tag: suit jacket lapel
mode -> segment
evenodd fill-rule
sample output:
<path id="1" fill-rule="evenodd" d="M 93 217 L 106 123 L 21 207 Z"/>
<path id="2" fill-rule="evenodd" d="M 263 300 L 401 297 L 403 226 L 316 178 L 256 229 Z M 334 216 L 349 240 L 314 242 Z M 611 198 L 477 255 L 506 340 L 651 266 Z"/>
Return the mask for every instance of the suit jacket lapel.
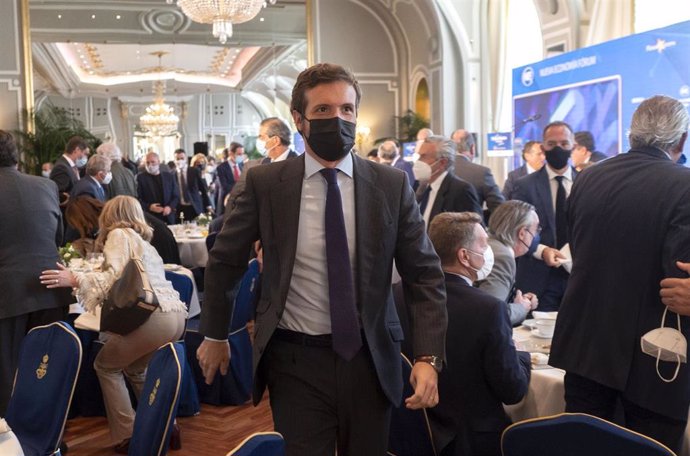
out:
<path id="1" fill-rule="evenodd" d="M 450 173 L 445 176 L 442 182 L 436 195 L 429 217 L 430 221 L 438 214 L 442 212 L 444 206 L 445 198 L 449 190 L 450 182 L 452 178 Z"/>

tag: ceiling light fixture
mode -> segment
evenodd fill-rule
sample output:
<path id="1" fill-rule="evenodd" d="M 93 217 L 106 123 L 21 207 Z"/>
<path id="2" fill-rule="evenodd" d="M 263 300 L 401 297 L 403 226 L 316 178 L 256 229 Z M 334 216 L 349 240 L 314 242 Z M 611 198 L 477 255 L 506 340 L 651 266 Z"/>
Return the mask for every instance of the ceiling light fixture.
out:
<path id="1" fill-rule="evenodd" d="M 177 131 L 179 121 L 179 117 L 174 112 L 174 108 L 165 103 L 164 97 L 165 89 L 165 81 L 158 80 L 153 83 L 155 98 L 155 102 L 146 108 L 146 113 L 139 118 L 139 125 L 146 131 L 155 137 L 169 136 Z M 159 61 L 159 65 L 157 69 L 159 73 L 163 71 L 161 63 L 162 56 L 168 53 L 163 51 L 158 51 L 150 54 L 158 57 Z"/>
<path id="2" fill-rule="evenodd" d="M 259 13 L 260 9 L 268 4 L 274 5 L 277 0 L 177 0 L 177 6 L 179 6 L 185 15 L 189 17 L 192 21 L 205 24 L 213 24 L 213 36 L 219 39 L 220 43 L 225 44 L 232 35 L 232 25 L 246 22 L 252 19 Z M 166 0 L 167 4 L 172 4 L 174 0 Z"/>

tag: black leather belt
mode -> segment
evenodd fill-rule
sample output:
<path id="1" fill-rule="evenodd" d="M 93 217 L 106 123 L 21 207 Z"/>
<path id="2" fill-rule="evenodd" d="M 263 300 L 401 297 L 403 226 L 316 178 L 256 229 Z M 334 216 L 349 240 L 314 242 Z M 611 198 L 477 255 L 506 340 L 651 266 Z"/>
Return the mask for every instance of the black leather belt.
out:
<path id="1" fill-rule="evenodd" d="M 330 334 L 318 335 L 310 335 L 280 328 L 276 328 L 273 334 L 273 338 L 282 341 L 299 345 L 315 347 L 332 347 L 332 337 Z"/>

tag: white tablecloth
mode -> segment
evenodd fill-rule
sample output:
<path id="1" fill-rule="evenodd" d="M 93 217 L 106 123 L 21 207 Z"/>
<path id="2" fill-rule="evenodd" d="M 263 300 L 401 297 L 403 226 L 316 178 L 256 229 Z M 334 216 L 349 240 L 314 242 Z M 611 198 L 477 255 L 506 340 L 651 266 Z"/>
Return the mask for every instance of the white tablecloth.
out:
<path id="1" fill-rule="evenodd" d="M 182 236 L 176 236 L 175 238 L 177 242 L 181 261 L 184 266 L 189 268 L 198 267 L 206 267 L 208 260 L 208 251 L 206 245 L 206 237 L 197 238 L 193 238 Z"/>
<path id="2" fill-rule="evenodd" d="M 532 368 L 531 378 L 527 394 L 520 403 L 505 407 L 506 412 L 514 422 L 532 418 L 554 415 L 565 412 L 564 387 L 564 379 L 565 371 L 554 368 L 536 369 Z M 533 337 L 527 327 L 514 328 L 513 337 L 518 349 L 533 348 L 540 352 L 547 352 L 550 348 L 550 340 Z M 690 456 L 690 423 L 686 429 L 681 451 L 679 456 Z"/>
<path id="3" fill-rule="evenodd" d="M 20 443 L 14 434 L 6 423 L 4 419 L 0 418 L 0 455 L 5 456 L 24 456 Z"/>
<path id="4" fill-rule="evenodd" d="M 188 277 L 192 280 L 193 287 L 193 291 L 189 308 L 188 315 L 188 319 L 192 318 L 200 314 L 200 304 L 196 285 L 192 271 L 184 267 L 180 267 L 176 265 L 166 265 L 166 270 L 170 270 L 170 271 L 175 273 L 182 274 Z"/>

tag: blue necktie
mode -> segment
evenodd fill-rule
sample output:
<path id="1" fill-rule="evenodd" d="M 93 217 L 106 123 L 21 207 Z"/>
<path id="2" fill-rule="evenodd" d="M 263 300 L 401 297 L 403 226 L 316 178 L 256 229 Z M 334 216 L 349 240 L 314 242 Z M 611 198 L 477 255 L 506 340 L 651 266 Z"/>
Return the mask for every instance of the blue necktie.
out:
<path id="1" fill-rule="evenodd" d="M 333 351 L 346 361 L 352 360 L 362 346 L 362 342 L 355 301 L 353 280 L 343 213 L 341 196 L 337 180 L 337 169 L 324 168 L 320 171 L 327 182 L 327 193 L 325 215 L 326 255 L 328 275 L 330 309 L 333 345 Z"/>
<path id="2" fill-rule="evenodd" d="M 100 201 L 105 201 L 105 195 L 104 190 L 102 186 L 98 186 L 98 199 L 102 200 Z"/>
<path id="3" fill-rule="evenodd" d="M 428 203 L 431 189 L 431 185 L 427 185 L 420 197 L 418 202 L 420 208 L 420 212 L 423 216 Z"/>

